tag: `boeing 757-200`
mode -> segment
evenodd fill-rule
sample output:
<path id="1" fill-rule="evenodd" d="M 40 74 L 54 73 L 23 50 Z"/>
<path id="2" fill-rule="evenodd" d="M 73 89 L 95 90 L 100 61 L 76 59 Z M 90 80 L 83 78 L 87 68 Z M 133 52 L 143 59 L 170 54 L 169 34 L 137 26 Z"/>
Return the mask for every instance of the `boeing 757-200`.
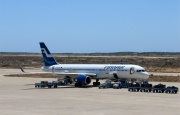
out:
<path id="1" fill-rule="evenodd" d="M 146 72 L 144 68 L 138 65 L 126 64 L 59 64 L 54 58 L 46 46 L 43 42 L 40 42 L 40 46 L 42 53 L 43 59 L 45 64 L 41 69 L 47 72 L 51 72 L 57 75 L 65 77 L 63 76 L 69 77 L 76 80 L 75 86 L 78 86 L 87 85 L 91 83 L 91 79 L 96 79 L 96 82 L 93 82 L 93 85 L 98 85 L 100 84 L 99 79 L 117 79 L 121 78 L 130 79 L 147 79 L 149 76 L 148 72 Z"/>

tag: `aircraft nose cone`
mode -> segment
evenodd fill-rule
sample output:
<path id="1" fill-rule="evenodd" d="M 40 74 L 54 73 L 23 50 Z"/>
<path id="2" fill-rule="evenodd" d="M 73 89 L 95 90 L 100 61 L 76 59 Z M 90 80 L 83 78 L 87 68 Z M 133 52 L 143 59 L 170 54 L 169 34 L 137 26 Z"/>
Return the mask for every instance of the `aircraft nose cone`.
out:
<path id="1" fill-rule="evenodd" d="M 144 75 L 145 78 L 149 78 L 149 75 L 151 75 L 147 72 L 145 72 Z"/>

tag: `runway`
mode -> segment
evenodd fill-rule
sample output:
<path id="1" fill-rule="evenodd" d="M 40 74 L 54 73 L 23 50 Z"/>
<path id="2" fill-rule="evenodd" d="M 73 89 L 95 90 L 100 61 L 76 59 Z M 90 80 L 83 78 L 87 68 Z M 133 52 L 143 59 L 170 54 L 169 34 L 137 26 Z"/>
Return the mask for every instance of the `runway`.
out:
<path id="1" fill-rule="evenodd" d="M 7 73 L 11 74 L 14 73 L 20 73 L 20 71 L 12 70 L 13 71 L 5 70 L 0 69 L 0 111 L 2 115 L 47 115 L 51 114 L 52 115 L 63 114 L 67 115 L 71 114 L 76 115 L 120 115 L 118 114 L 127 115 L 136 115 L 134 114 L 142 115 L 146 114 L 147 115 L 153 115 L 151 114 L 157 115 L 161 114 L 166 115 L 179 115 L 180 111 L 179 106 L 180 108 L 180 100 L 179 102 L 180 97 L 179 93 L 177 94 L 146 93 L 136 92 L 130 92 L 126 89 L 98 89 L 97 87 L 89 88 L 76 88 L 72 86 L 64 87 L 60 87 L 56 89 L 52 88 L 53 89 L 44 88 L 46 89 L 38 89 L 34 88 L 34 83 L 42 80 L 46 80 L 51 81 L 57 79 L 49 78 L 31 78 L 9 77 L 2 76 Z M 162 82 L 168 86 L 174 85 L 175 86 L 180 87 L 180 83 L 175 83 L 167 82 L 169 83 Z M 158 82 L 151 82 L 154 84 L 158 84 Z M 99 81 L 102 83 L 105 81 Z"/>
<path id="2" fill-rule="evenodd" d="M 180 76 L 180 73 L 159 73 L 153 72 L 149 72 L 149 74 L 157 75 L 162 76 Z"/>

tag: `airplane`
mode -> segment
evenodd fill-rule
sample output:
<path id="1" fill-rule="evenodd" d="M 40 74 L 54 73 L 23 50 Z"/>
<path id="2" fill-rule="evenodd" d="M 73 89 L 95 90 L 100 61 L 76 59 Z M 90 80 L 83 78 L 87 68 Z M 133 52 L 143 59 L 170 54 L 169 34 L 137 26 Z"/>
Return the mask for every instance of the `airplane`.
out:
<path id="1" fill-rule="evenodd" d="M 44 63 L 45 64 L 41 69 L 46 72 L 51 72 L 58 76 L 63 77 L 69 78 L 76 79 L 75 87 L 80 86 L 87 85 L 91 83 L 91 79 L 95 79 L 97 81 L 92 83 L 95 86 L 100 85 L 99 79 L 146 79 L 149 77 L 149 73 L 142 67 L 138 65 L 126 64 L 59 64 L 52 55 L 46 46 L 43 42 L 39 42 L 40 46 Z"/>

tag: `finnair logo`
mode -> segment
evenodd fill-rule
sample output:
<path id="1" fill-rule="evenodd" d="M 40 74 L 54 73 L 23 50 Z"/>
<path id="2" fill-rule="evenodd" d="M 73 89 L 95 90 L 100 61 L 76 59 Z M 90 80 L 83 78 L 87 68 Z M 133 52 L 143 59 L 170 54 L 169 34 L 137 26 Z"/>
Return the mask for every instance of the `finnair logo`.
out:
<path id="1" fill-rule="evenodd" d="M 105 66 L 104 69 L 107 70 L 120 70 L 124 69 L 125 66 Z"/>
<path id="2" fill-rule="evenodd" d="M 48 54 L 45 48 L 41 48 L 42 52 L 43 53 L 47 56 L 45 57 L 54 57 L 50 54 Z"/>

